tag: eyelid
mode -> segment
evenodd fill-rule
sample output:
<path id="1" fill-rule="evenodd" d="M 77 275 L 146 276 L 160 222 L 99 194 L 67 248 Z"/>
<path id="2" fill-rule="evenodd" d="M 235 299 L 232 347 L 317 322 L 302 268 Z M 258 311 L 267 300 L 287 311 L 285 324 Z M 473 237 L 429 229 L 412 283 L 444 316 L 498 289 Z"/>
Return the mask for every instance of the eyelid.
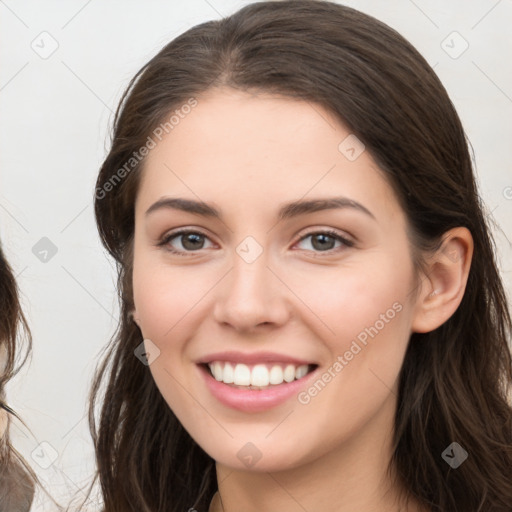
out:
<path id="1" fill-rule="evenodd" d="M 182 227 L 165 233 L 156 244 L 159 247 L 163 247 L 169 252 L 173 254 L 182 255 L 193 255 L 199 253 L 202 249 L 195 251 L 181 251 L 173 249 L 166 247 L 170 243 L 171 239 L 177 238 L 181 235 L 188 234 L 197 234 L 209 239 L 211 238 L 199 228 L 186 227 Z"/>
<path id="2" fill-rule="evenodd" d="M 346 249 L 354 246 L 355 242 L 352 237 L 338 231 L 332 228 L 306 228 L 308 230 L 298 235 L 298 239 L 294 244 L 294 246 L 310 236 L 321 234 L 329 236 L 341 242 Z M 197 234 L 209 239 L 211 238 L 199 228 L 185 227 L 175 229 L 163 235 L 157 245 L 158 246 L 167 246 L 171 239 L 179 237 L 179 235 L 190 234 Z M 341 248 L 329 249 L 325 251 L 314 251 L 303 249 L 296 249 L 301 251 L 311 252 L 315 254 L 321 255 L 325 254 L 326 256 L 338 253 Z M 188 255 L 192 256 L 200 252 L 203 249 L 199 249 L 196 251 L 183 251 L 166 248 L 170 253 L 180 255 Z"/>
<path id="3" fill-rule="evenodd" d="M 341 243 L 340 247 L 330 249 L 323 251 L 319 251 L 303 249 L 294 249 L 297 250 L 304 251 L 308 253 L 312 253 L 315 257 L 328 257 L 337 255 L 342 251 L 349 249 L 355 245 L 355 241 L 352 240 L 352 237 L 348 237 L 336 230 L 331 228 L 320 228 L 318 229 L 313 229 L 305 233 L 295 242 L 294 246 L 311 236 L 318 235 L 326 235 Z"/>
<path id="4" fill-rule="evenodd" d="M 326 227 L 315 227 L 311 228 L 305 228 L 305 230 L 299 234 L 297 242 L 308 236 L 316 234 L 329 234 L 329 235 L 342 240 L 347 243 L 355 244 L 355 238 L 349 234 L 343 231 L 338 230 L 334 228 Z"/>

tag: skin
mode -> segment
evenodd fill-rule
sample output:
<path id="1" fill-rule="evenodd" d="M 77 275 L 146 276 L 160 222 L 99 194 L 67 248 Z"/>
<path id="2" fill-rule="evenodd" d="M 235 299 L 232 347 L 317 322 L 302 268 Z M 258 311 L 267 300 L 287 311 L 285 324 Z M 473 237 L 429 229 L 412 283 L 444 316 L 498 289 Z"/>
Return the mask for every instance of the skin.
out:
<path id="1" fill-rule="evenodd" d="M 191 436 L 216 462 L 219 492 L 210 510 L 348 512 L 399 511 L 396 501 L 398 486 L 386 475 L 396 403 L 397 380 L 411 332 L 430 332 L 447 320 L 457 308 L 464 293 L 473 247 L 469 230 L 458 227 L 446 233 L 443 251 L 429 257 L 426 275 L 415 276 L 404 215 L 394 193 L 367 150 L 351 162 L 337 147 L 351 133 L 321 106 L 268 94 L 254 95 L 229 89 L 216 89 L 198 97 L 198 105 L 148 155 L 136 202 L 134 250 L 134 317 L 145 339 L 150 339 L 161 352 L 149 368 L 162 395 Z M 230 349 L 245 352 L 271 351 L 316 362 L 322 375 L 366 328 L 373 325 L 397 302 L 402 308 L 307 405 L 300 403 L 295 396 L 281 406 L 259 413 L 238 412 L 221 404 L 209 392 L 198 372 L 196 361 L 207 354 Z M 342 195 L 364 205 L 374 217 L 350 208 L 325 210 L 279 221 L 276 216 L 281 203 L 302 199 L 324 198 Z M 170 195 L 209 202 L 222 212 L 223 221 L 163 207 L 147 215 L 146 211 L 157 201 Z M 247 263 L 235 250 L 248 235 L 254 238 L 264 251 L 253 263 Z M 195 247 L 179 236 L 162 246 L 157 245 L 170 231 L 184 227 L 206 234 Z M 331 229 L 355 243 L 352 248 L 332 239 L 321 247 L 311 235 Z M 256 446 L 262 458 L 249 468 L 236 455 L 248 441 Z M 171 254 L 169 247 L 184 252 L 184 256 Z M 412 512 L 421 508 L 412 501 Z"/>

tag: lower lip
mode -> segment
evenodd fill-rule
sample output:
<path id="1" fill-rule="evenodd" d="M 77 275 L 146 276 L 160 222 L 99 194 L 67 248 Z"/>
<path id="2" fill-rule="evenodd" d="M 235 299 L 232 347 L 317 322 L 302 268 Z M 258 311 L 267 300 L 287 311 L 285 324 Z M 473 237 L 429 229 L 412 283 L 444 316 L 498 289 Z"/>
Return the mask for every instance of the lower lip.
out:
<path id="1" fill-rule="evenodd" d="M 285 402 L 293 396 L 297 396 L 303 389 L 306 382 L 317 372 L 318 368 L 316 368 L 301 379 L 279 385 L 274 385 L 262 390 L 248 390 L 237 388 L 216 380 L 204 366 L 198 366 L 208 388 L 217 400 L 228 407 L 245 412 L 261 412 L 277 406 Z"/>

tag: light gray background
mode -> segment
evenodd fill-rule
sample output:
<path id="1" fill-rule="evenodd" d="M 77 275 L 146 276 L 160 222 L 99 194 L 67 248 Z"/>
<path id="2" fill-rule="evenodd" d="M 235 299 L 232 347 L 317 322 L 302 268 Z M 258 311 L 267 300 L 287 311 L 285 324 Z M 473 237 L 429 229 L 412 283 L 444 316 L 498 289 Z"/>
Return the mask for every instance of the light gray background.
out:
<path id="1" fill-rule="evenodd" d="M 86 416 L 86 402 L 92 373 L 100 353 L 115 328 L 117 316 L 113 266 L 100 245 L 93 217 L 92 199 L 97 172 L 107 150 L 109 129 L 120 94 L 136 71 L 167 42 L 193 25 L 229 14 L 251 2 L 224 0 L 113 0 L 31 1 L 0 0 L 0 107 L 0 235 L 8 257 L 17 275 L 34 340 L 33 360 L 8 387 L 9 402 L 25 420 L 31 432 L 13 424 L 12 431 L 14 442 L 57 498 L 66 497 L 87 482 L 94 466 Z M 509 295 L 512 288 L 512 174 L 511 170 L 512 112 L 511 33 L 512 1 L 418 0 L 366 0 L 342 2 L 374 16 L 392 26 L 412 42 L 434 68 L 447 89 L 459 113 L 473 147 L 482 197 L 500 228 L 496 230 L 503 276 Z M 33 253 L 33 247 L 45 236 L 56 246 L 57 253 L 44 262 Z M 48 56 L 53 44 L 59 47 Z M 38 501 L 35 510 L 44 508 Z"/>

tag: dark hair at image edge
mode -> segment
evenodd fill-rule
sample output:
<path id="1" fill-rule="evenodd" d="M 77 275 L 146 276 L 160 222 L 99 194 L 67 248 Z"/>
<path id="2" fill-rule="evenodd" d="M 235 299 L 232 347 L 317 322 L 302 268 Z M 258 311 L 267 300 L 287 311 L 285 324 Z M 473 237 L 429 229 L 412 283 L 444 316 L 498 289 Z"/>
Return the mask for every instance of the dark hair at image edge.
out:
<path id="1" fill-rule="evenodd" d="M 36 476 L 20 455 L 11 444 L 9 437 L 9 431 L 10 415 L 18 418 L 12 409 L 7 405 L 4 391 L 6 383 L 17 373 L 26 360 L 31 348 L 31 335 L 20 305 L 18 288 L 11 268 L 6 260 L 0 242 L 0 349 L 2 353 L 2 366 L 0 370 L 0 414 L 7 415 L 6 419 L 7 423 L 5 432 L 0 432 L 0 511 L 11 512 L 28 512 L 34 497 L 35 484 L 37 480 Z M 24 354 L 20 355 L 18 343 L 22 340 L 19 333 L 23 333 L 26 344 Z"/>
<path id="2" fill-rule="evenodd" d="M 423 263 L 422 257 L 441 247 L 443 234 L 454 226 L 468 227 L 474 239 L 474 253 L 466 290 L 459 308 L 442 326 L 430 333 L 412 333 L 399 379 L 399 391 L 390 474 L 405 490 L 404 501 L 411 495 L 431 511 L 510 512 L 512 501 L 512 411 L 509 392 L 512 381 L 512 360 L 509 346 L 511 319 L 495 256 L 496 249 L 476 186 L 467 140 L 457 114 L 441 82 L 424 59 L 402 36 L 381 22 L 350 8 L 319 0 L 252 3 L 227 18 L 194 26 L 167 45 L 136 74 L 124 94 L 115 116 L 111 148 L 101 168 L 96 188 L 95 213 L 102 242 L 117 262 L 121 313 L 120 323 L 97 374 L 91 394 L 90 425 L 95 443 L 99 478 L 107 512 L 206 510 L 217 485 L 213 461 L 189 436 L 161 396 L 148 369 L 133 354 L 143 339 L 129 312 L 133 309 L 132 264 L 135 200 L 144 160 L 121 180 L 117 173 L 173 110 L 213 88 L 228 87 L 242 91 L 270 93 L 322 105 L 363 142 L 393 188 L 407 218 L 413 258 L 419 281 Z M 453 470 L 440 455 L 455 440 L 470 454 L 466 462 Z M 115 183 L 107 193 L 104 185 Z"/>

